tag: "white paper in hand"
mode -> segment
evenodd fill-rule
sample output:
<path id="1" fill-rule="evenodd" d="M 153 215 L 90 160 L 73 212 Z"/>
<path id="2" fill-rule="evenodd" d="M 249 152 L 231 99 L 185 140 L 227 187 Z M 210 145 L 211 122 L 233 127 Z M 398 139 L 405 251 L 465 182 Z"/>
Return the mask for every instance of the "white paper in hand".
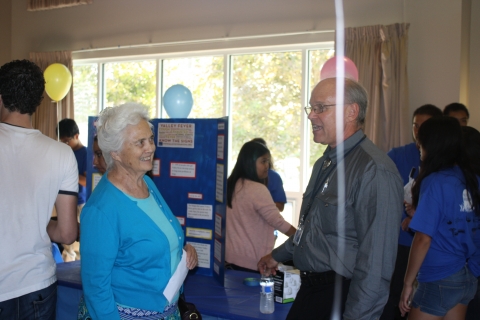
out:
<path id="1" fill-rule="evenodd" d="M 408 183 L 404 186 L 404 201 L 409 204 L 412 204 L 412 194 L 411 190 L 413 186 L 415 180 L 413 179 L 416 169 L 417 168 L 413 167 L 410 172 L 409 175 L 409 179 Z"/>
<path id="2" fill-rule="evenodd" d="M 412 178 L 410 178 L 408 182 L 403 188 L 403 201 L 404 199 L 406 203 L 412 204 L 412 191 L 413 183 L 416 181 Z"/>
<path id="3" fill-rule="evenodd" d="M 171 303 L 173 298 L 177 293 L 180 289 L 188 273 L 188 269 L 186 263 L 186 258 L 187 254 L 185 250 L 182 249 L 182 258 L 177 267 L 174 273 L 170 279 L 163 293 L 166 299 Z"/>
<path id="4" fill-rule="evenodd" d="M 412 194 L 411 190 L 414 182 L 414 179 L 413 178 L 409 178 L 409 182 L 404 186 L 404 201 L 410 204 L 412 204 Z"/>

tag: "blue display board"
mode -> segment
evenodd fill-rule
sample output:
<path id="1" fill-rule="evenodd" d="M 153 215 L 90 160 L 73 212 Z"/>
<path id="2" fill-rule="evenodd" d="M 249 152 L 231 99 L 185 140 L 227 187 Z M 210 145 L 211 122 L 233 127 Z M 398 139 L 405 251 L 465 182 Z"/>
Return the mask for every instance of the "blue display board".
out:
<path id="1" fill-rule="evenodd" d="M 153 180 L 172 211 L 177 217 L 185 233 L 186 241 L 196 248 L 199 259 L 199 267 L 195 269 L 194 273 L 212 276 L 223 285 L 224 281 L 226 212 L 226 183 L 228 171 L 228 117 L 214 119 L 152 119 L 156 148 L 153 163 Z M 89 138 L 87 178 L 87 198 L 91 193 L 92 187 L 96 185 L 101 176 L 93 166 L 93 139 L 95 135 L 94 117 L 89 117 Z"/>

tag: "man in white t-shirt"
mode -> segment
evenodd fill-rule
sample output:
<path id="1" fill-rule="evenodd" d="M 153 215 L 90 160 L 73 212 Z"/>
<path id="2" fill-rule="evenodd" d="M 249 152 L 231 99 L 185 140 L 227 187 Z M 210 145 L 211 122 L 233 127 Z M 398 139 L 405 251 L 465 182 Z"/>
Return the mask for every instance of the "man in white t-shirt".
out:
<path id="1" fill-rule="evenodd" d="M 43 319 L 55 319 L 56 301 L 56 268 L 51 249 L 51 241 L 63 243 L 72 243 L 78 237 L 78 224 L 76 216 L 76 210 L 78 187 L 78 175 L 77 164 L 71 148 L 46 136 L 33 128 L 31 118 L 42 100 L 45 84 L 43 73 L 38 66 L 27 60 L 15 60 L 0 67 L 0 237 L 0 319 L 37 319 L 39 315 Z M 54 221 L 50 219 L 54 204 L 57 212 L 58 220 Z"/>

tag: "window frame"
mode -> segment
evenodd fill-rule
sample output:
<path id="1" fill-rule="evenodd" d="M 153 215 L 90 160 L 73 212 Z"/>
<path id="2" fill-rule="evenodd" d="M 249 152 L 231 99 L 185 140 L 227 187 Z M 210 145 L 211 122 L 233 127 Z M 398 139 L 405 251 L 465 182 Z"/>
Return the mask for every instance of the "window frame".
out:
<path id="1" fill-rule="evenodd" d="M 162 81 L 163 61 L 167 59 L 184 58 L 192 58 L 204 56 L 223 56 L 224 85 L 223 100 L 223 116 L 230 116 L 231 109 L 232 57 L 236 55 L 249 54 L 258 54 L 293 51 L 301 51 L 302 58 L 301 103 L 302 108 L 308 104 L 310 92 L 310 65 L 309 52 L 315 50 L 334 49 L 334 42 L 330 40 L 325 41 L 299 44 L 287 44 L 238 48 L 231 48 L 211 50 L 194 50 L 182 52 L 157 53 L 113 56 L 107 57 L 83 58 L 77 57 L 85 55 L 82 51 L 73 53 L 73 66 L 97 64 L 98 75 L 97 82 L 97 109 L 98 113 L 106 107 L 105 80 L 104 73 L 106 63 L 117 62 L 128 62 L 150 60 L 156 60 L 156 118 L 163 118 L 163 103 L 162 99 L 163 85 Z M 309 178 L 309 145 L 314 142 L 309 141 L 309 128 L 307 115 L 301 111 L 301 124 L 302 128 L 300 142 L 300 182 L 299 180 L 300 190 L 296 191 L 286 191 L 287 201 L 292 203 L 293 213 L 293 226 L 297 224 L 299 216 L 303 193 L 307 186 Z M 233 132 L 230 124 L 228 138 L 229 154 L 231 154 Z M 231 158 L 228 165 L 231 169 Z"/>

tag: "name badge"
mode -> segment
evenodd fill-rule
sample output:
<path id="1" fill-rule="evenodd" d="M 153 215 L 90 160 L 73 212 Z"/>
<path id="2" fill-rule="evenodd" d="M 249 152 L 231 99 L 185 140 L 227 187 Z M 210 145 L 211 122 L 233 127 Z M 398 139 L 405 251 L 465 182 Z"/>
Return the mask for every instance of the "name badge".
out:
<path id="1" fill-rule="evenodd" d="M 301 238 L 303 234 L 304 229 L 303 224 L 299 224 L 301 225 L 298 227 L 293 239 L 293 241 L 294 245 L 298 246 L 300 242 Z"/>

